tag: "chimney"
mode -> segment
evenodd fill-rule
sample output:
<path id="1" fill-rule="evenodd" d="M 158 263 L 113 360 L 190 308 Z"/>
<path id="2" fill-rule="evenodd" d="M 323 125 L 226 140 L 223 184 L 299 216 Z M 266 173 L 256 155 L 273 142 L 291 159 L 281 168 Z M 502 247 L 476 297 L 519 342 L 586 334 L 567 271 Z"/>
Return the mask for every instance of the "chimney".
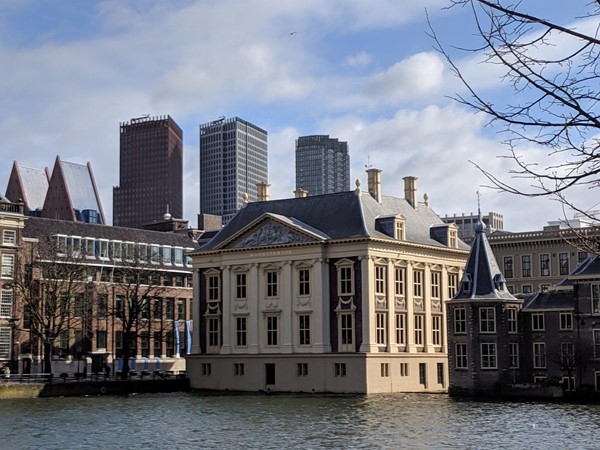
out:
<path id="1" fill-rule="evenodd" d="M 418 178 L 413 176 L 407 176 L 403 178 L 404 184 L 405 200 L 415 209 L 417 205 L 416 194 L 416 182 Z"/>
<path id="2" fill-rule="evenodd" d="M 301 188 L 297 188 L 294 192 L 293 190 L 294 196 L 296 198 L 304 198 L 308 196 L 308 191 Z"/>
<path id="3" fill-rule="evenodd" d="M 366 170 L 368 177 L 368 190 L 370 195 L 380 204 L 382 200 L 381 195 L 381 169 L 371 168 Z"/>
<path id="4" fill-rule="evenodd" d="M 257 201 L 268 201 L 269 199 L 269 190 L 270 184 L 269 184 L 265 182 L 259 182 L 261 183 L 257 183 Z"/>

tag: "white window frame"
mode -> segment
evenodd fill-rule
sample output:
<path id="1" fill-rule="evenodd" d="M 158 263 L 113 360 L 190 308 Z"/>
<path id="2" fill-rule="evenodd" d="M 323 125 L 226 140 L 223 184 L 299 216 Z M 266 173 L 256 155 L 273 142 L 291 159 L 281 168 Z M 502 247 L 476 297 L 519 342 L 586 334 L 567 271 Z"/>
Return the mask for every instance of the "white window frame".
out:
<path id="1" fill-rule="evenodd" d="M 350 260 L 345 259 L 336 263 L 337 281 L 337 291 L 339 296 L 347 296 L 354 295 L 355 291 L 354 285 L 355 283 L 354 278 L 354 262 Z"/>
<path id="2" fill-rule="evenodd" d="M 16 230 L 3 230 L 3 245 L 9 246 L 13 246 L 17 244 L 17 234 Z"/>
<path id="3" fill-rule="evenodd" d="M 480 344 L 481 364 L 481 369 L 497 369 L 497 360 L 498 356 L 497 351 L 497 347 L 496 343 L 485 342 Z"/>
<path id="4" fill-rule="evenodd" d="M 496 333 L 496 311 L 494 307 L 479 307 L 479 323 L 480 333 L 491 334 Z"/>
<path id="5" fill-rule="evenodd" d="M 413 296 L 417 298 L 423 298 L 423 286 L 424 274 L 424 270 L 420 269 L 413 269 Z"/>
<path id="6" fill-rule="evenodd" d="M 559 322 L 560 330 L 573 330 L 573 313 L 571 312 L 562 312 L 560 313 L 559 314 Z"/>
<path id="7" fill-rule="evenodd" d="M 219 353 L 221 346 L 221 324 L 220 317 L 216 316 L 207 316 L 206 319 L 206 349 L 207 353 Z"/>
<path id="8" fill-rule="evenodd" d="M 423 314 L 414 314 L 414 335 L 415 345 L 420 346 L 424 346 L 424 318 L 425 318 Z"/>
<path id="9" fill-rule="evenodd" d="M 0 298 L 0 318 L 12 318 L 12 312 L 14 297 L 14 292 L 11 290 L 2 290 Z"/>
<path id="10" fill-rule="evenodd" d="M 375 294 L 380 295 L 386 295 L 387 285 L 387 266 L 377 265 L 375 267 Z"/>
<path id="11" fill-rule="evenodd" d="M 355 338 L 354 334 L 355 330 L 355 321 L 354 312 L 340 312 L 338 315 L 338 334 L 339 352 L 355 352 Z"/>
<path id="12" fill-rule="evenodd" d="M 533 358 L 533 369 L 542 369 L 546 368 L 546 346 L 544 342 L 532 342 L 533 352 L 532 354 Z"/>
<path id="13" fill-rule="evenodd" d="M 307 297 L 311 295 L 310 274 L 310 268 L 299 268 L 297 272 L 298 278 L 298 297 Z"/>
<path id="14" fill-rule="evenodd" d="M 431 298 L 434 299 L 440 299 L 441 289 L 441 272 L 436 271 L 432 271 L 430 274 L 431 282 Z"/>
<path id="15" fill-rule="evenodd" d="M 265 273 L 265 292 L 267 298 L 279 298 L 279 270 L 267 270 Z"/>
<path id="16" fill-rule="evenodd" d="M 310 314 L 298 314 L 298 331 L 299 335 L 298 338 L 298 342 L 299 346 L 307 347 L 311 345 L 311 328 L 310 326 L 311 318 Z"/>
<path id="17" fill-rule="evenodd" d="M 532 313 L 531 316 L 531 325 L 532 331 L 545 331 L 545 317 L 543 313 Z"/>
<path id="18" fill-rule="evenodd" d="M 377 345 L 383 346 L 387 345 L 387 312 L 376 312 L 376 341 Z"/>
<path id="19" fill-rule="evenodd" d="M 3 254 L 2 257 L 1 274 L 1 278 L 7 278 L 11 279 L 14 277 L 15 261 L 15 254 Z"/>
<path id="20" fill-rule="evenodd" d="M 400 345 L 406 345 L 406 331 L 407 333 L 406 326 L 406 313 L 396 313 L 395 316 L 396 339 L 396 343 Z"/>
<path id="21" fill-rule="evenodd" d="M 518 333 L 518 312 L 517 308 L 513 307 L 508 307 L 506 311 L 507 313 L 507 317 L 508 333 Z"/>
<path id="22" fill-rule="evenodd" d="M 455 343 L 455 365 L 456 369 L 468 369 L 468 358 L 467 343 Z"/>
<path id="23" fill-rule="evenodd" d="M 11 327 L 0 327 L 0 360 L 9 360 L 11 356 L 11 348 L 12 344 L 11 333 Z"/>
<path id="24" fill-rule="evenodd" d="M 442 315 L 432 315 L 431 320 L 432 318 L 432 344 L 437 347 L 440 347 L 442 344 L 442 335 L 443 337 L 442 328 Z"/>
<path id="25" fill-rule="evenodd" d="M 266 343 L 265 341 L 266 347 L 278 347 L 280 339 L 279 338 L 279 315 L 269 314 L 265 316 Z"/>
<path id="26" fill-rule="evenodd" d="M 512 369 L 518 369 L 520 365 L 519 362 L 519 343 L 515 342 L 510 342 L 509 345 L 509 368 Z"/>
<path id="27" fill-rule="evenodd" d="M 466 334 L 467 330 L 467 312 L 465 307 L 458 307 L 454 309 L 453 317 L 454 319 L 454 334 Z"/>
<path id="28" fill-rule="evenodd" d="M 399 297 L 404 297 L 406 292 L 405 279 L 406 281 L 406 267 L 394 267 L 395 283 L 395 295 Z"/>

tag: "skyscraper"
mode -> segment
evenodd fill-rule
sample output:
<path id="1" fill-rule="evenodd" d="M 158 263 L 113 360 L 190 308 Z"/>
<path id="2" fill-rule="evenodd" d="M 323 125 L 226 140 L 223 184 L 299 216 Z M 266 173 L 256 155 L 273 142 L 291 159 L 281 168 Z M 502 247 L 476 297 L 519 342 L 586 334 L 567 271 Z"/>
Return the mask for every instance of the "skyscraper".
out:
<path id="1" fill-rule="evenodd" d="M 257 183 L 266 183 L 268 178 L 267 145 L 267 131 L 237 117 L 227 119 L 223 118 L 200 125 L 200 213 L 218 215 L 222 216 L 223 224 L 227 223 L 243 205 L 244 193 L 248 194 L 248 201 L 257 201 Z"/>
<path id="2" fill-rule="evenodd" d="M 162 219 L 167 210 L 174 218 L 182 218 L 183 210 L 182 192 L 183 188 L 183 157 L 182 130 L 170 116 L 152 117 L 143 116 L 120 124 L 120 169 L 119 186 L 113 188 L 113 225 L 119 226 L 139 228 L 144 224 Z"/>
<path id="3" fill-rule="evenodd" d="M 296 141 L 296 188 L 308 191 L 308 196 L 341 192 L 350 190 L 350 165 L 347 142 L 341 142 L 336 138 L 331 138 L 327 135 L 300 136 Z"/>

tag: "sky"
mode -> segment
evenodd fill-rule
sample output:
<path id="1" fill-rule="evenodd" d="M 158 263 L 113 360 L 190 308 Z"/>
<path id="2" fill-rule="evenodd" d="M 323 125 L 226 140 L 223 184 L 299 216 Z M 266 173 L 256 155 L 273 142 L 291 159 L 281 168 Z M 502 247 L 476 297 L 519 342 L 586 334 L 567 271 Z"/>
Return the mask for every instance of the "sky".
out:
<path id="1" fill-rule="evenodd" d="M 224 116 L 238 116 L 269 131 L 269 179 L 271 199 L 290 198 L 295 187 L 294 149 L 297 136 L 325 133 L 349 143 L 352 180 L 359 179 L 363 190 L 367 190 L 366 166 L 382 169 L 382 194 L 403 197 L 403 176 L 418 176 L 418 198 L 428 195 L 430 205 L 439 216 L 477 212 L 477 190 L 481 195 L 481 211 L 504 214 L 504 228 L 513 231 L 535 230 L 565 215 L 559 204 L 551 200 L 523 198 L 485 188 L 486 180 L 474 163 L 495 174 L 507 174 L 510 168 L 499 131 L 487 125 L 486 119 L 449 98 L 463 89 L 428 35 L 428 19 L 445 46 L 466 46 L 473 42 L 474 24 L 467 8 L 447 8 L 449 0 L 105 0 L 2 0 L 0 19 L 0 150 L 0 190 L 5 190 L 13 160 L 29 167 L 52 169 L 57 154 L 65 161 L 92 165 L 106 217 L 112 224 L 112 187 L 119 184 L 119 124 L 135 117 L 170 115 L 184 131 L 184 217 L 195 227 L 199 201 L 199 125 Z M 455 53 L 457 60 L 476 88 L 493 97 L 507 95 L 497 67 L 479 63 L 475 54 Z M 575 8 L 582 8 L 586 0 L 570 2 L 523 0 L 524 9 L 553 18 L 577 22 Z M 582 192 L 582 203 L 594 207 L 596 201 L 590 192 Z M 527 148 L 528 154 L 543 160 L 545 151 Z"/>

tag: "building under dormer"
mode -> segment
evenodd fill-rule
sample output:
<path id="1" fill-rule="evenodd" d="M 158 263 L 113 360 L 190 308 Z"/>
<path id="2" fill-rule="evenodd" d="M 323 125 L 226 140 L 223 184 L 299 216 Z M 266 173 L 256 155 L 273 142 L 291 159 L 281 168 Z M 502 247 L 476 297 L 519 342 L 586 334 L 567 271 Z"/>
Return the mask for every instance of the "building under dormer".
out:
<path id="1" fill-rule="evenodd" d="M 450 395 L 497 395 L 501 385 L 513 382 L 520 378 L 519 367 L 519 353 L 520 337 L 519 314 L 524 300 L 515 298 L 507 289 L 505 280 L 497 264 L 487 239 L 483 222 L 479 221 L 474 228 L 476 232 L 458 292 L 446 305 L 448 322 L 448 347 L 450 382 L 449 391 Z"/>
<path id="2" fill-rule="evenodd" d="M 426 202 L 417 202 L 416 177 L 405 177 L 405 197 L 399 198 L 381 195 L 381 170 L 369 168 L 369 193 L 362 192 L 358 183 L 355 191 L 271 201 L 247 203 L 216 236 L 193 253 L 195 323 L 192 352 L 186 359 L 192 388 L 213 390 L 364 393 L 389 392 L 444 392 L 448 386 L 447 353 L 444 301 L 455 294 L 468 253 L 468 246 L 458 239 L 456 226 L 443 223 Z"/>
<path id="3" fill-rule="evenodd" d="M 106 224 L 105 218 L 90 162 L 85 165 L 63 161 L 57 156 L 51 176 L 47 167 L 43 170 L 29 168 L 19 165 L 15 160 L 11 173 L 6 191 L 6 197 L 13 202 L 23 202 L 26 214 L 32 216 L 71 221 L 98 224 Z"/>

